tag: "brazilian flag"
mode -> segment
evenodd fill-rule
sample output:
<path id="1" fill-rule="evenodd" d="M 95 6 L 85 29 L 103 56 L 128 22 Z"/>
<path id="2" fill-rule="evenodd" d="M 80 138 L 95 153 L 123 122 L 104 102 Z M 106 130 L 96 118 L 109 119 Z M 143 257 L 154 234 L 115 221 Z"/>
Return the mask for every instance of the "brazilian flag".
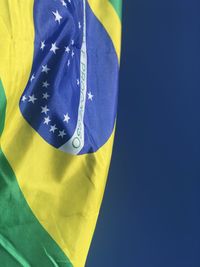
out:
<path id="1" fill-rule="evenodd" d="M 115 128 L 118 87 L 118 77 L 120 54 L 121 24 L 121 0 L 0 0 L 0 142 L 0 267 L 46 267 L 51 266 L 64 267 L 84 267 L 98 215 L 103 195 L 110 162 Z"/>

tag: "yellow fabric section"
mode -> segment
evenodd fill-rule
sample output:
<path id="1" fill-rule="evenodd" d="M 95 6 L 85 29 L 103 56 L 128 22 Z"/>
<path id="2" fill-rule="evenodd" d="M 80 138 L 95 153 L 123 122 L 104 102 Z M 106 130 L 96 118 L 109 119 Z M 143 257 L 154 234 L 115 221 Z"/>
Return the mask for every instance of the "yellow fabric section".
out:
<path id="1" fill-rule="evenodd" d="M 121 43 L 121 22 L 119 17 L 113 7 L 109 1 L 110 0 L 88 0 L 88 2 L 93 12 L 100 21 L 107 31 L 113 42 L 118 58 L 119 62 L 120 61 Z"/>
<path id="2" fill-rule="evenodd" d="M 1 38 L 0 47 L 0 73 L 4 86 L 7 99 L 7 106 L 5 127 L 1 141 L 1 146 L 3 151 L 14 171 L 21 189 L 27 201 L 33 212 L 40 222 L 63 250 L 69 258 L 74 267 L 83 267 L 84 265 L 95 226 L 104 190 L 110 161 L 114 133 L 105 145 L 97 152 L 93 154 L 78 156 L 72 156 L 55 149 L 43 140 L 29 125 L 23 118 L 19 109 L 19 99 L 25 87 L 29 77 L 33 58 L 34 40 L 33 7 L 33 0 L 0 0 L 0 34 Z M 89 0 L 92 9 L 104 26 L 111 37 L 117 52 L 118 58 L 120 54 L 120 43 L 121 25 L 119 19 L 110 3 L 104 0 Z"/>

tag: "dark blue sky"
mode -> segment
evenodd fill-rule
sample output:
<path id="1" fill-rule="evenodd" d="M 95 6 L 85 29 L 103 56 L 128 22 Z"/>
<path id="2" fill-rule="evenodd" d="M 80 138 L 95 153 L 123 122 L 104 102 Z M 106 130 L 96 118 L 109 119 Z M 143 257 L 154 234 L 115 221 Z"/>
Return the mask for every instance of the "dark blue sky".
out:
<path id="1" fill-rule="evenodd" d="M 135 0 L 123 2 L 123 34 L 117 130 L 111 167 L 107 186 L 99 219 L 87 262 L 86 267 L 200 267 L 200 261 L 200 1 L 172 0 L 165 1 L 155 0 Z"/>

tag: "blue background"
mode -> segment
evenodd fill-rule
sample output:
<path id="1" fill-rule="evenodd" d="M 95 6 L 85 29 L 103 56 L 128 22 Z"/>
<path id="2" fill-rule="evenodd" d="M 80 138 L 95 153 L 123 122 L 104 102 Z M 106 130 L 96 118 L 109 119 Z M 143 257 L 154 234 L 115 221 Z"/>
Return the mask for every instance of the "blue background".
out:
<path id="1" fill-rule="evenodd" d="M 123 37 L 117 129 L 113 157 L 107 186 L 99 219 L 86 266 L 91 267 L 196 267 L 200 267 L 200 120 L 200 1 L 172 0 L 165 1 L 155 0 L 135 0 L 123 2 Z"/>

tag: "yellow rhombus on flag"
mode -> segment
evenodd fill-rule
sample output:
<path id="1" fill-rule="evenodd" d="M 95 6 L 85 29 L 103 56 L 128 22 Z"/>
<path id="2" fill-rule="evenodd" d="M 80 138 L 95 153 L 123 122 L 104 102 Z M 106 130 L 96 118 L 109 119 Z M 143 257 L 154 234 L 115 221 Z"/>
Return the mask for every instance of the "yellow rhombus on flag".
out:
<path id="1" fill-rule="evenodd" d="M 121 28 L 121 0 L 0 0 L 0 140 L 0 267 L 46 267 L 50 266 L 69 267 L 84 267 L 98 215 L 104 191 L 110 162 L 115 128 L 118 87 L 118 77 L 120 54 Z"/>

